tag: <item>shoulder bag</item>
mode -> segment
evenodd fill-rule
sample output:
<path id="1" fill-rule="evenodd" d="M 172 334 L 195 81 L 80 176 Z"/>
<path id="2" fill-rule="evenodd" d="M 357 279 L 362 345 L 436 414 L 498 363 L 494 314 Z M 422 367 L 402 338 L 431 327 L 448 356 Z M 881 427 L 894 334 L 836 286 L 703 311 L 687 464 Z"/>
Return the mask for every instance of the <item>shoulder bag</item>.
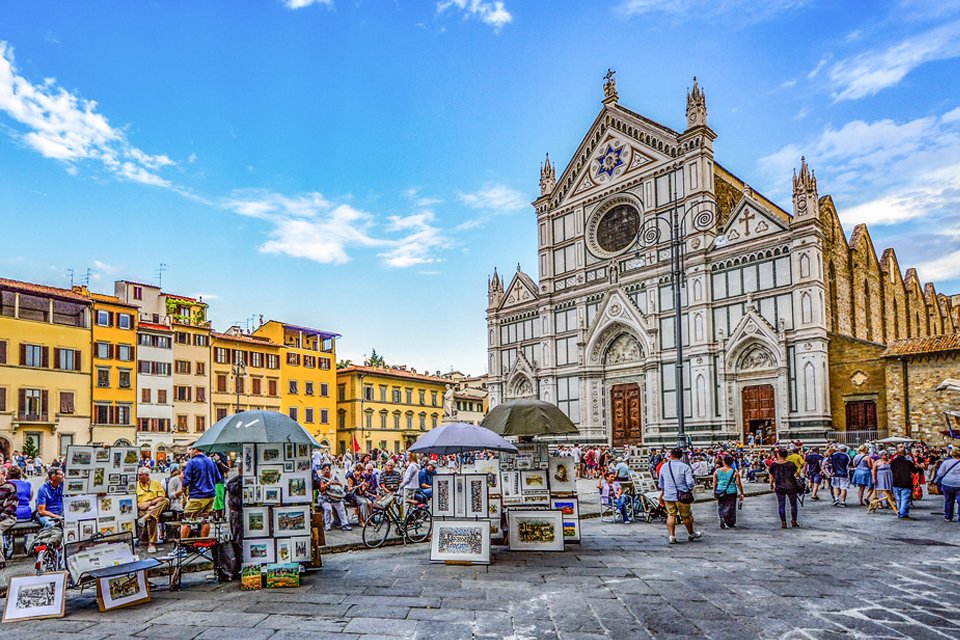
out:
<path id="1" fill-rule="evenodd" d="M 725 496 L 730 486 L 734 479 L 734 475 L 738 472 L 734 469 L 728 479 L 727 482 L 722 491 L 715 489 L 714 494 L 716 499 L 723 498 L 721 497 Z"/>
<path id="2" fill-rule="evenodd" d="M 681 490 L 679 485 L 676 482 L 672 469 L 672 464 L 669 460 L 666 464 L 672 480 L 677 490 L 677 501 L 683 504 L 692 504 L 694 501 L 694 496 L 692 490 L 686 489 L 687 488 Z"/>

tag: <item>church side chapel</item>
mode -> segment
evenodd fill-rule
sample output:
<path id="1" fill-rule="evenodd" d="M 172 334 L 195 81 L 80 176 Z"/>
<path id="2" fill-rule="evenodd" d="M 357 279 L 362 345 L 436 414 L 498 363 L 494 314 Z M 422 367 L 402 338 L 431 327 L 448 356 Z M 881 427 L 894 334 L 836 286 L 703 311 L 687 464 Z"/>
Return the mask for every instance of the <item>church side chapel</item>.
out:
<path id="1" fill-rule="evenodd" d="M 508 280 L 495 269 L 488 283 L 488 384 L 491 407 L 506 399 L 536 397 L 557 404 L 580 429 L 580 442 L 662 446 L 676 442 L 678 394 L 682 400 L 685 429 L 695 444 L 753 438 L 763 444 L 789 439 L 823 441 L 833 430 L 935 433 L 938 426 L 912 416 L 921 410 L 905 399 L 913 383 L 900 366 L 904 353 L 942 361 L 944 369 L 960 369 L 960 296 L 944 296 L 910 269 L 903 273 L 892 248 L 878 256 L 865 225 L 857 225 L 847 239 L 832 198 L 819 195 L 816 176 L 803 158 L 793 176 L 792 210 L 787 212 L 715 161 L 715 133 L 708 125 L 706 96 L 695 78 L 687 96 L 685 131 L 679 132 L 621 106 L 613 71 L 605 76 L 603 107 L 559 178 L 548 154 L 540 173 L 540 197 L 533 202 L 538 230 L 538 281 L 518 266 Z M 679 264 L 682 274 L 679 296 L 673 289 L 671 273 Z M 676 327 L 677 298 L 682 318 Z M 671 239 L 680 257 L 674 262 Z"/>

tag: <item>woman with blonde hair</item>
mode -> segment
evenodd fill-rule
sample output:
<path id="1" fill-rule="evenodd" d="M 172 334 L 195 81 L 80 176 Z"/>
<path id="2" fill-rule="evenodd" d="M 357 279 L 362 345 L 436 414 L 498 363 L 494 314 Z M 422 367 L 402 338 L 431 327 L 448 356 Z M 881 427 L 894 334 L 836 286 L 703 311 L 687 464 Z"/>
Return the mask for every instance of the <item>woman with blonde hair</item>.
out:
<path id="1" fill-rule="evenodd" d="M 853 457 L 852 465 L 854 469 L 851 480 L 851 485 L 858 487 L 859 506 L 863 506 L 869 502 L 873 492 L 873 471 L 874 463 L 869 454 L 869 448 L 865 443 L 857 448 L 857 455 Z"/>

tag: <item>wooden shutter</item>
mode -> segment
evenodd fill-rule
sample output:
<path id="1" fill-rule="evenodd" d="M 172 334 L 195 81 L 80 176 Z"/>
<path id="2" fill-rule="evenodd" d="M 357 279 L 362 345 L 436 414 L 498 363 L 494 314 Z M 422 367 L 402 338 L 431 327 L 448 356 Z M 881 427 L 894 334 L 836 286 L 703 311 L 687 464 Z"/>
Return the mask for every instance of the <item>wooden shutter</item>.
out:
<path id="1" fill-rule="evenodd" d="M 6 402 L 6 391 L 7 391 L 5 387 L 0 387 L 0 411 L 7 411 Z"/>
<path id="2" fill-rule="evenodd" d="M 43 415 L 48 413 L 48 390 L 41 390 L 41 408 L 40 412 L 42 416 Z"/>
<path id="3" fill-rule="evenodd" d="M 58 348 L 54 348 L 54 369 L 60 369 L 61 361 L 60 355 L 62 350 Z"/>
<path id="4" fill-rule="evenodd" d="M 18 391 L 18 411 L 25 414 L 27 409 L 26 404 L 26 389 L 20 388 Z"/>
<path id="5" fill-rule="evenodd" d="M 26 365 L 26 351 L 27 345 L 22 343 L 18 346 L 20 346 L 20 359 L 19 364 L 22 366 Z"/>
<path id="6" fill-rule="evenodd" d="M 7 364 L 7 341 L 0 341 L 0 364 Z"/>
<path id="7" fill-rule="evenodd" d="M 108 323 L 110 327 L 114 327 L 114 321 L 115 313 L 113 312 L 109 312 L 108 317 L 109 315 L 109 321 Z"/>
<path id="8" fill-rule="evenodd" d="M 42 368 L 49 368 L 49 347 L 42 347 Z"/>
<path id="9" fill-rule="evenodd" d="M 112 405 L 109 408 L 109 424 L 118 424 L 117 419 L 117 407 Z"/>
<path id="10" fill-rule="evenodd" d="M 81 350 L 74 350 L 74 371 L 78 371 L 78 372 L 82 370 L 81 363 Z"/>

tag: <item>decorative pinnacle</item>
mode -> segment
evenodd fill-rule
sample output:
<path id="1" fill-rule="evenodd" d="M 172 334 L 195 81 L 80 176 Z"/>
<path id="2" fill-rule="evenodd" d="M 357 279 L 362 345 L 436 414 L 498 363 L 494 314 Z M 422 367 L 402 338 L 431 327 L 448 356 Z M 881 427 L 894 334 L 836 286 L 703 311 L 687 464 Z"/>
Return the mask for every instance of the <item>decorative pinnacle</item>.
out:
<path id="1" fill-rule="evenodd" d="M 618 93 L 616 85 L 615 75 L 616 71 L 609 68 L 604 77 L 605 82 L 604 85 L 604 102 L 610 101 L 615 103 L 618 99 Z"/>
<path id="2" fill-rule="evenodd" d="M 541 164 L 540 177 L 540 191 L 541 195 L 546 195 L 552 192 L 556 184 L 555 169 L 554 165 L 550 162 L 549 155 L 547 152 L 545 164 Z"/>
<path id="3" fill-rule="evenodd" d="M 799 174 L 795 169 L 793 176 L 793 187 L 794 195 L 809 193 L 817 194 L 817 186 L 815 174 L 806 163 L 805 156 L 802 156 Z"/>
<path id="4" fill-rule="evenodd" d="M 707 123 L 707 115 L 705 91 L 700 88 L 696 75 L 693 78 L 693 89 L 688 89 L 687 96 L 687 103 L 686 112 L 688 123 L 688 128 L 701 125 L 705 126 Z"/>

